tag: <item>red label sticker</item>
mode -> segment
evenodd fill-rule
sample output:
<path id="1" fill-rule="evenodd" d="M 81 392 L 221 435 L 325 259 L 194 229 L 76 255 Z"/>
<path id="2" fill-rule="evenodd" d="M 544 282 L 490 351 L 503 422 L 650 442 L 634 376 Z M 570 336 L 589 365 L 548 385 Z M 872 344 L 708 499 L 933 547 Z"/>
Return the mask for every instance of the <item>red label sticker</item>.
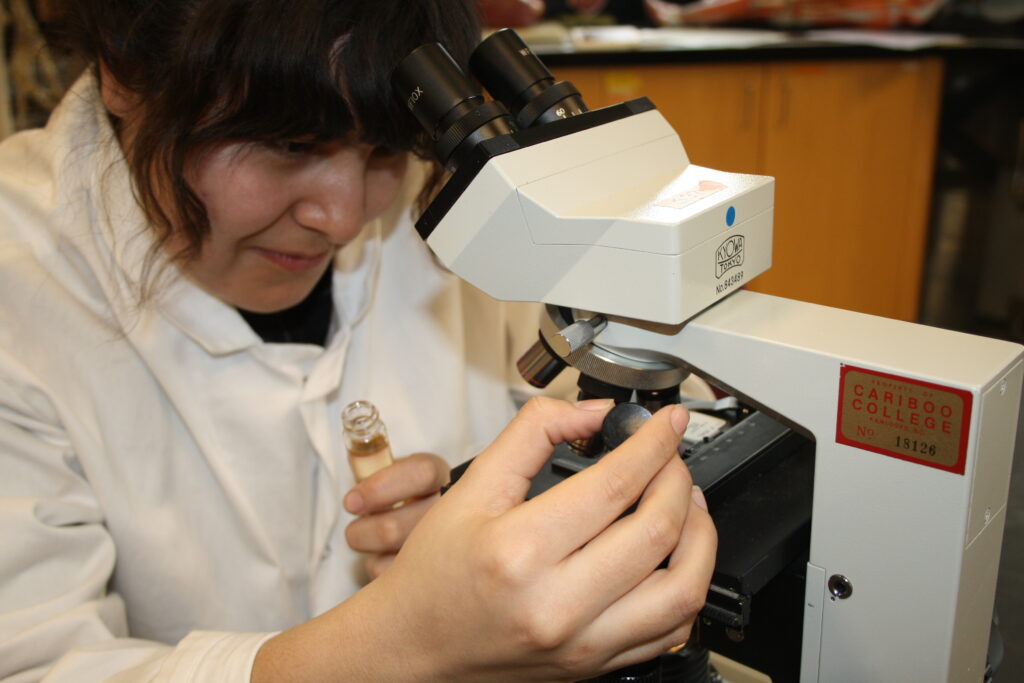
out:
<path id="1" fill-rule="evenodd" d="M 708 180 L 701 180 L 696 187 L 678 194 L 656 202 L 655 205 L 671 208 L 680 209 L 684 208 L 721 190 L 726 189 L 725 185 L 716 181 Z"/>
<path id="2" fill-rule="evenodd" d="M 839 403 L 836 442 L 959 474 L 964 474 L 972 404 L 971 392 L 913 379 L 847 365 L 840 368 Z"/>

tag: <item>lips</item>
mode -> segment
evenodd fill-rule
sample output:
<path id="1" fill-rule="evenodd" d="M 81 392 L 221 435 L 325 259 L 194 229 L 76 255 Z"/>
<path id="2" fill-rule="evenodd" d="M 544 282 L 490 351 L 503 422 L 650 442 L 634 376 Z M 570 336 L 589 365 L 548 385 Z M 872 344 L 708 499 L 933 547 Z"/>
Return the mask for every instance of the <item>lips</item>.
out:
<path id="1" fill-rule="evenodd" d="M 328 255 L 327 251 L 314 254 L 290 253 L 256 247 L 255 251 L 274 265 L 290 272 L 305 272 L 314 268 L 321 264 Z"/>

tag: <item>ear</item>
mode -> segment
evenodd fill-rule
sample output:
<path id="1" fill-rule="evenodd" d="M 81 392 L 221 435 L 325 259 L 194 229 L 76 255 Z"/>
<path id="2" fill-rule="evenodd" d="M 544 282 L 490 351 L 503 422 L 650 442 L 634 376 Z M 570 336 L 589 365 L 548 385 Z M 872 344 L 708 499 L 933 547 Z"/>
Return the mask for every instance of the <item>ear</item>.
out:
<path id="1" fill-rule="evenodd" d="M 115 117 L 123 119 L 130 115 L 137 105 L 139 99 L 137 94 L 122 85 L 113 75 L 101 59 L 99 62 L 101 98 L 107 110 Z"/>

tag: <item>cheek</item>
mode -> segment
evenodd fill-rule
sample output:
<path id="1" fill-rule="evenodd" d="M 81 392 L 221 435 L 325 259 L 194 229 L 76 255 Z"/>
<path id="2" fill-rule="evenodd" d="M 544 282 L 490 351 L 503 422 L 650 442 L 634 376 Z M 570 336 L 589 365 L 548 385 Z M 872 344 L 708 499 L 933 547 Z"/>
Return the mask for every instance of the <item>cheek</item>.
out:
<path id="1" fill-rule="evenodd" d="M 205 156 L 197 165 L 194 172 L 188 178 L 190 186 L 204 206 L 211 226 L 217 226 L 219 232 L 243 233 L 261 225 L 271 222 L 275 213 L 279 213 L 279 198 L 283 185 L 282 179 L 264 164 L 259 164 L 252 154 L 233 145 L 228 145 Z"/>
<path id="2" fill-rule="evenodd" d="M 372 167 L 367 170 L 365 182 L 365 219 L 370 220 L 381 214 L 396 199 L 402 183 L 407 165 L 407 158 L 403 156 L 399 160 L 386 166 Z"/>

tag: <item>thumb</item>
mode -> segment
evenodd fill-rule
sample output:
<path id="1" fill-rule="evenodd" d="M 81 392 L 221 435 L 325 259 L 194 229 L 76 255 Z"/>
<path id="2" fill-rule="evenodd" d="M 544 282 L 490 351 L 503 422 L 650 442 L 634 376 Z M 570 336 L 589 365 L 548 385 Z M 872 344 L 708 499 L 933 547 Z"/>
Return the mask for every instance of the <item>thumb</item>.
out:
<path id="1" fill-rule="evenodd" d="M 528 401 L 497 438 L 478 456 L 460 481 L 466 482 L 460 495 L 468 495 L 486 506 L 495 514 L 499 514 L 524 501 L 530 486 L 530 482 L 539 472 L 551 455 L 555 445 L 589 437 L 600 430 L 604 417 L 615 404 L 611 399 L 595 399 L 573 403 L 544 397 L 536 397 Z"/>

